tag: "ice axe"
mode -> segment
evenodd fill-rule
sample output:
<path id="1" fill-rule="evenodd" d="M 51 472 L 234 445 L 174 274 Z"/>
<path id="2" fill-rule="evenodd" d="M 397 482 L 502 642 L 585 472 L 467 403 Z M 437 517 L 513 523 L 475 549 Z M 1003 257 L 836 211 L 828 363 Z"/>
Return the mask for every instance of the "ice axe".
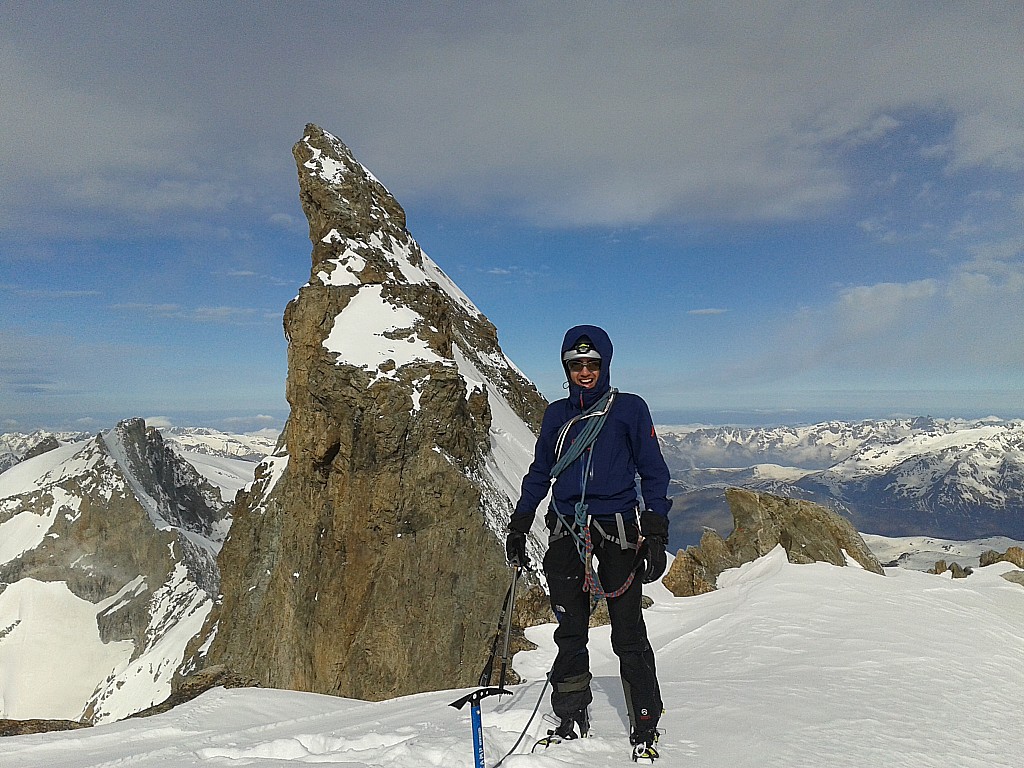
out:
<path id="1" fill-rule="evenodd" d="M 480 702 L 485 698 L 495 695 L 509 695 L 513 693 L 505 688 L 508 664 L 511 624 L 517 584 L 521 568 L 518 564 L 513 570 L 512 579 L 503 604 L 490 654 L 478 682 L 481 687 L 448 705 L 461 710 L 468 702 L 471 706 L 471 721 L 472 725 L 475 761 L 475 768 L 485 768 L 483 735 Z M 493 670 L 499 639 L 503 629 L 503 638 L 499 684 L 496 688 L 489 685 Z"/>

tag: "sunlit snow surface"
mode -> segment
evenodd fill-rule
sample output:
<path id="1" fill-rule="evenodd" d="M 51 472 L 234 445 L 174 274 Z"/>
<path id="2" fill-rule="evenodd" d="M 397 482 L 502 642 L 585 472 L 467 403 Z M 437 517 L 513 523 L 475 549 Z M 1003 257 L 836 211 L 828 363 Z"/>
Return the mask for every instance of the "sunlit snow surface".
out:
<path id="1" fill-rule="evenodd" d="M 335 319 L 331 331 L 322 344 L 326 349 L 338 355 L 338 361 L 376 372 L 375 380 L 394 376 L 394 371 L 387 373 L 380 371 L 380 367 L 389 360 L 399 367 L 418 361 L 429 363 L 443 361 L 415 331 L 415 325 L 423 320 L 413 309 L 388 302 L 382 295 L 382 285 L 367 285 L 361 287 L 345 308 Z"/>
<path id="2" fill-rule="evenodd" d="M 228 502 L 233 500 L 237 492 L 252 482 L 256 466 L 256 462 L 199 453 L 192 451 L 183 450 L 178 453 L 187 461 L 209 482 L 220 489 L 222 501 Z"/>
<path id="3" fill-rule="evenodd" d="M 133 643 L 129 641 L 104 643 L 100 637 L 95 616 L 115 601 L 117 596 L 97 605 L 75 596 L 64 582 L 44 582 L 26 578 L 8 586 L 0 595 L 0 636 L 4 636 L 4 642 L 0 643 L 0 712 L 12 713 L 45 712 L 52 718 L 77 719 L 81 716 L 84 702 L 90 697 L 97 683 L 96 670 L 113 668 L 126 664 L 132 654 Z M 0 742 L 0 766 L 13 768 L 17 763 L 6 763 L 5 745 Z"/>
<path id="4" fill-rule="evenodd" d="M 942 560 L 949 565 L 955 562 L 965 568 L 978 566 L 981 555 L 988 551 L 1005 552 L 1009 548 L 1014 546 L 1024 548 L 1024 542 L 1001 536 L 997 536 L 967 541 L 958 541 L 925 536 L 889 537 L 861 533 L 862 537 L 875 555 L 883 564 L 897 564 L 905 568 L 925 571 L 933 568 L 937 561 Z"/>
<path id="5" fill-rule="evenodd" d="M 645 614 L 658 661 L 666 707 L 659 765 L 709 768 L 943 766 L 1015 766 L 1019 764 L 1019 693 L 1024 687 L 1024 588 L 999 577 L 1013 566 L 998 563 L 961 580 L 890 568 L 884 578 L 857 568 L 789 564 L 780 549 L 724 576 L 720 591 L 694 598 L 674 598 L 657 584 L 646 589 L 656 602 Z M 282 691 L 217 689 L 168 713 L 78 731 L 9 738 L 0 745 L 0 765 L 39 768 L 226 766 L 278 766 L 312 764 L 398 768 L 470 768 L 473 764 L 469 711 L 446 706 L 465 691 L 438 692 L 373 703 Z M 623 696 L 606 628 L 593 630 L 592 648 L 595 700 L 592 710 L 594 736 L 531 755 L 522 747 L 503 764 L 512 768 L 629 765 Z M 489 698 L 482 705 L 488 767 L 512 747 L 541 693 L 543 674 L 552 659 L 551 625 L 528 631 L 539 650 L 516 655 L 515 666 L 527 679 L 511 697 Z M 539 715 L 529 727 L 530 742 L 553 725 Z"/>

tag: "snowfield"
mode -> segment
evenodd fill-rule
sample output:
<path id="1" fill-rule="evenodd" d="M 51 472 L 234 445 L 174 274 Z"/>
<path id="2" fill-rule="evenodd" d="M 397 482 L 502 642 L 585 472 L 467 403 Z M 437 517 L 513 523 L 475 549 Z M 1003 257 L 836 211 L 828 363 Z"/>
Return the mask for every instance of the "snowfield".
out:
<path id="1" fill-rule="evenodd" d="M 657 583 L 646 588 L 656 604 L 644 613 L 657 654 L 667 712 L 662 721 L 661 766 L 851 768 L 1016 766 L 1020 762 L 1020 693 L 1024 688 L 1024 587 L 1000 576 L 1016 568 L 1006 563 L 985 567 L 962 581 L 903 569 L 887 569 L 885 578 L 855 567 L 839 568 L 825 564 L 791 565 L 779 548 L 755 562 L 723 575 L 719 591 L 694 598 L 675 598 Z M 74 731 L 8 738 L 0 742 L 2 768 L 177 768 L 181 766 L 284 766 L 311 764 L 398 768 L 471 768 L 473 761 L 469 708 L 459 711 L 447 705 L 469 689 L 428 693 L 375 703 L 278 690 L 216 689 L 167 713 Z M 502 765 L 512 768 L 557 768 L 561 766 L 629 766 L 625 705 L 606 628 L 599 628 L 591 641 L 595 699 L 592 709 L 594 736 L 530 754 L 527 746 L 549 729 L 547 694 L 524 742 Z M 516 655 L 514 667 L 527 679 L 508 697 L 491 697 L 482 702 L 488 768 L 512 748 L 544 689 L 544 674 L 554 655 L 550 624 L 527 632 L 539 649 Z"/>

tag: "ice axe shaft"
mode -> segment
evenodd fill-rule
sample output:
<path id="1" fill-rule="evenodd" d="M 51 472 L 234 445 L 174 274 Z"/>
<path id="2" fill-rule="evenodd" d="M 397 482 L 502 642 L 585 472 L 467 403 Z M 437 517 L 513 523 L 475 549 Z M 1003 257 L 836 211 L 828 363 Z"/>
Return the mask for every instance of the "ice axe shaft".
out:
<path id="1" fill-rule="evenodd" d="M 508 601 L 505 608 L 505 616 L 504 639 L 501 660 L 501 666 L 499 678 L 499 689 L 505 688 L 509 654 L 511 627 L 514 610 L 517 586 L 521 568 L 518 564 L 514 569 L 508 596 Z"/>

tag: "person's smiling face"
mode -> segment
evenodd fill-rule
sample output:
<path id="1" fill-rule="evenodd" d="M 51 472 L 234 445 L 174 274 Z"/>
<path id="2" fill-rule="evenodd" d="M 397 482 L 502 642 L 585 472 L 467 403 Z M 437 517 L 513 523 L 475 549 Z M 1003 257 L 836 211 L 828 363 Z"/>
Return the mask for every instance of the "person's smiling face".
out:
<path id="1" fill-rule="evenodd" d="M 585 389 L 593 388 L 597 383 L 599 377 L 601 366 L 601 362 L 598 358 L 594 360 L 573 360 L 568 363 L 569 374 L 573 383 Z"/>

